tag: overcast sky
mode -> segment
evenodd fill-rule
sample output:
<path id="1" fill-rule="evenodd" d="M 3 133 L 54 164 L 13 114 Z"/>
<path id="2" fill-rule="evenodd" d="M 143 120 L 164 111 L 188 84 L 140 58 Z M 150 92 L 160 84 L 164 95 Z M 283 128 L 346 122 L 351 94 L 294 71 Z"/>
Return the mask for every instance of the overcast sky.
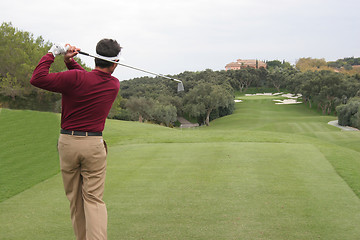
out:
<path id="1" fill-rule="evenodd" d="M 360 0 L 150 0 L 63 0 L 59 1 L 45 0 L 5 0 L 0 2 L 0 22 L 12 22 L 13 26 L 21 30 L 33 33 L 35 37 L 41 36 L 49 42 L 70 43 L 89 53 L 95 53 L 96 43 L 103 38 L 115 38 L 123 48 L 122 56 L 126 64 L 163 74 L 176 74 L 186 71 L 201 71 L 206 69 L 223 70 L 226 64 L 240 59 L 285 60 L 293 64 L 301 57 L 324 58 L 328 61 L 346 57 L 360 57 Z M 119 66 L 113 75 L 122 80 L 146 75 L 146 74 Z M 81 55 L 82 60 L 90 67 L 94 67 L 93 59 Z"/>

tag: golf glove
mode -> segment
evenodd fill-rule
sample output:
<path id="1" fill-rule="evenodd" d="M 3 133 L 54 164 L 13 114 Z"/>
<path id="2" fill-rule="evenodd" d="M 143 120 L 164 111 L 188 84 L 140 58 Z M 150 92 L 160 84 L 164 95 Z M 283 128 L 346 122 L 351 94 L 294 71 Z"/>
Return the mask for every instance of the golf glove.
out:
<path id="1" fill-rule="evenodd" d="M 66 51 L 68 50 L 69 46 L 66 46 L 62 44 L 53 44 L 53 45 L 48 52 L 53 54 L 54 58 L 55 57 L 59 55 L 65 55 Z"/>

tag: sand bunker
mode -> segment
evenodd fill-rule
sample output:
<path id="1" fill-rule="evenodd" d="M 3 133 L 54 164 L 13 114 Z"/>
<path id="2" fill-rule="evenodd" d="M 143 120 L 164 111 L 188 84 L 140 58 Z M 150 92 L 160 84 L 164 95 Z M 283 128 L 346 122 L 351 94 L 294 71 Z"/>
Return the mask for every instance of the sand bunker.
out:
<path id="1" fill-rule="evenodd" d="M 277 103 L 274 104 L 297 104 L 302 103 L 301 101 L 297 101 L 298 97 L 299 98 L 303 96 L 300 94 L 295 95 L 290 93 L 285 94 L 282 92 L 278 93 L 263 93 L 249 94 L 245 94 L 245 96 L 274 96 L 285 97 L 289 99 L 279 100 L 272 100 Z"/>
<path id="2" fill-rule="evenodd" d="M 303 102 L 298 102 L 297 99 L 285 99 L 283 100 L 272 100 L 277 103 L 274 104 L 298 104 Z"/>
<path id="3" fill-rule="evenodd" d="M 280 96 L 285 97 L 292 99 L 296 99 L 302 97 L 302 95 L 300 94 L 295 95 L 290 93 L 286 94 L 283 94 Z"/>
<path id="4" fill-rule="evenodd" d="M 286 94 L 282 94 L 281 97 L 285 97 L 289 99 L 279 100 L 272 100 L 276 102 L 275 104 L 297 104 L 302 103 L 301 101 L 297 101 L 298 97 L 299 98 L 303 96 L 300 94 L 295 95 L 293 94 L 290 93 Z"/>
<path id="5" fill-rule="evenodd" d="M 245 96 L 273 96 L 273 94 L 271 93 L 258 93 L 254 94 L 245 94 Z"/>

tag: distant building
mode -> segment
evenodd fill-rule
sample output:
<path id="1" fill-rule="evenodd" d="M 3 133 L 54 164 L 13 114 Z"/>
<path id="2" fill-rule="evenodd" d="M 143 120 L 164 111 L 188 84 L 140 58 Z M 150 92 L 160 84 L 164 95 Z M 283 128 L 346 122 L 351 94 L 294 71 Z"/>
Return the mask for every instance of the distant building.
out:
<path id="1" fill-rule="evenodd" d="M 262 68 L 266 68 L 267 66 L 267 64 L 262 61 L 256 60 L 243 60 L 239 59 L 235 62 L 232 62 L 226 65 L 225 68 L 227 70 L 236 70 L 243 69 L 248 67 L 256 69 Z"/>

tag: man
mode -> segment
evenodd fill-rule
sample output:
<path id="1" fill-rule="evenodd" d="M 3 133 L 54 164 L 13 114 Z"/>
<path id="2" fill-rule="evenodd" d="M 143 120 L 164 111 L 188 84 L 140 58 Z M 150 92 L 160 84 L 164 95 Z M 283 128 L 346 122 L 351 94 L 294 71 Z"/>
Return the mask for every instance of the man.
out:
<path id="1" fill-rule="evenodd" d="M 70 202 L 71 217 L 74 230 L 77 240 L 107 239 L 107 212 L 103 197 L 106 169 L 106 162 L 107 148 L 102 136 L 106 118 L 117 95 L 120 87 L 119 80 L 112 76 L 117 64 L 95 58 L 95 69 L 90 72 L 85 71 L 73 58 L 80 49 L 67 44 L 66 46 L 54 45 L 46 55 L 42 57 L 32 76 L 30 83 L 35 86 L 50 91 L 62 93 L 61 133 L 58 144 L 61 171 L 66 195 Z M 121 49 L 120 45 L 115 41 L 110 39 L 104 39 L 99 41 L 96 47 L 97 54 L 116 61 Z M 64 61 L 69 71 L 49 74 L 49 69 L 56 55 L 64 55 Z"/>

